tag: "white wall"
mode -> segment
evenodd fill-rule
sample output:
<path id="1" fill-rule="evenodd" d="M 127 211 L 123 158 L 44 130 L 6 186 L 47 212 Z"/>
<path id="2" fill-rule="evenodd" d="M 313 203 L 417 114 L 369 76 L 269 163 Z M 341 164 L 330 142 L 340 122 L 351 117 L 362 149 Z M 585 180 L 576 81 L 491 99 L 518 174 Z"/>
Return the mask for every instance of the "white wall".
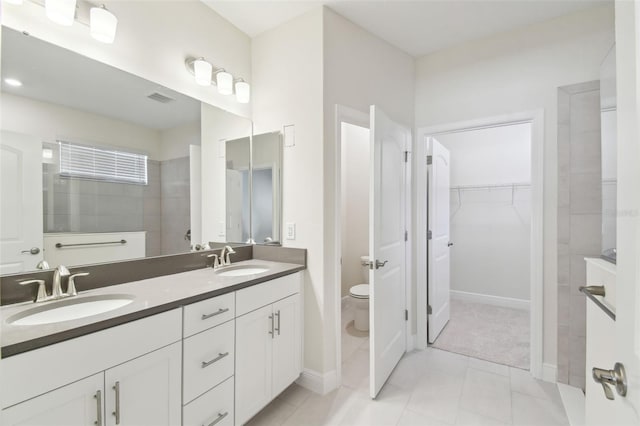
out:
<path id="1" fill-rule="evenodd" d="M 363 267 L 360 262 L 360 257 L 368 255 L 369 249 L 369 174 L 370 152 L 369 129 L 349 124 L 343 123 L 341 127 L 342 136 L 341 155 L 341 213 L 342 271 L 341 296 L 343 297 L 348 295 L 351 286 L 369 282 L 363 275 Z"/>
<path id="2" fill-rule="evenodd" d="M 1 104 L 2 112 L 2 129 L 39 137 L 43 142 L 54 142 L 60 138 L 79 143 L 86 143 L 104 146 L 118 147 L 147 153 L 152 160 L 160 160 L 160 132 L 156 130 L 111 118 L 67 107 L 35 100 L 2 92 Z"/>
<path id="3" fill-rule="evenodd" d="M 172 89 L 202 101 L 245 116 L 250 116 L 250 105 L 236 103 L 235 97 L 219 95 L 214 87 L 203 87 L 195 84 L 193 77 L 186 69 L 184 63 L 187 56 L 205 57 L 215 65 L 223 67 L 234 75 L 252 83 L 250 50 L 251 42 L 249 37 L 201 2 L 192 0 L 168 1 L 125 1 L 112 0 L 101 2 L 118 17 L 118 27 L 115 42 L 109 45 L 98 42 L 91 37 L 87 25 L 76 22 L 70 27 L 59 26 L 46 18 L 43 7 L 30 1 L 18 6 L 3 4 L 2 24 L 19 31 L 27 31 L 33 36 L 66 48 Z M 82 9 L 79 14 L 88 13 Z"/>
<path id="4" fill-rule="evenodd" d="M 199 146 L 201 142 L 201 124 L 199 120 L 194 122 L 188 123 L 172 128 L 160 131 L 160 161 L 185 157 L 189 157 L 189 145 L 195 145 Z"/>
<path id="5" fill-rule="evenodd" d="M 437 135 L 436 139 L 450 151 L 451 168 L 450 181 L 452 189 L 450 196 L 450 237 L 454 244 L 451 250 L 451 290 L 475 295 L 499 297 L 504 304 L 516 307 L 526 306 L 530 296 L 530 264 L 531 202 L 531 187 L 454 189 L 459 186 L 506 185 L 517 183 L 529 183 L 531 176 L 531 125 L 526 123 L 516 125 L 481 129 Z"/>
<path id="6" fill-rule="evenodd" d="M 531 178 L 531 123 L 524 123 L 515 125 L 495 127 L 459 132 L 442 134 L 435 137 L 442 145 L 450 151 L 451 166 L 450 173 L 450 186 L 471 185 L 486 185 L 510 183 L 529 183 Z"/>
<path id="7" fill-rule="evenodd" d="M 613 41 L 613 15 L 611 6 L 605 6 L 467 43 L 426 56 L 417 60 L 416 78 L 415 123 L 418 128 L 544 108 L 545 113 L 544 152 L 544 351 L 543 363 L 556 365 L 557 355 L 557 111 L 557 87 L 571 84 L 599 79 L 599 67 Z"/>
<path id="8" fill-rule="evenodd" d="M 323 42 L 322 9 L 319 8 L 253 38 L 252 49 L 253 79 L 253 108 L 254 130 L 256 134 L 272 131 L 286 125 L 295 125 L 295 146 L 283 149 L 283 223 L 296 223 L 296 240 L 283 240 L 285 246 L 307 248 L 307 269 L 305 273 L 304 304 L 304 368 L 321 373 L 328 371 L 327 364 L 333 355 L 327 348 L 326 335 L 329 324 L 325 320 L 327 315 L 325 295 L 323 220 L 324 213 L 323 202 L 323 136 L 322 117 L 323 85 L 322 46 Z"/>

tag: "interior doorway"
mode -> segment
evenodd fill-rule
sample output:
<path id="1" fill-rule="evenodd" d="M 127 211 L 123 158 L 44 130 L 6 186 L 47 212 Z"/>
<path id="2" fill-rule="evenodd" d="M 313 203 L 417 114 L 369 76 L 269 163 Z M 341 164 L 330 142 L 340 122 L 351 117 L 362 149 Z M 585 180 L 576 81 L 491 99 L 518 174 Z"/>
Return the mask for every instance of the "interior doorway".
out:
<path id="1" fill-rule="evenodd" d="M 429 255 L 425 243 L 418 242 L 418 291 L 426 302 L 423 310 L 418 302 L 418 346 L 426 347 L 427 340 L 438 348 L 523 369 L 530 369 L 534 377 L 542 377 L 541 329 L 542 301 L 541 163 L 541 114 L 531 113 L 420 130 L 421 137 L 435 137 L 451 154 L 451 176 L 449 188 L 449 206 L 451 250 L 450 319 L 439 336 L 427 336 L 429 311 L 427 272 L 421 270 Z M 418 187 L 418 216 L 419 228 L 429 229 L 426 202 Z M 426 177 L 426 167 L 422 174 L 418 171 L 418 182 Z"/>

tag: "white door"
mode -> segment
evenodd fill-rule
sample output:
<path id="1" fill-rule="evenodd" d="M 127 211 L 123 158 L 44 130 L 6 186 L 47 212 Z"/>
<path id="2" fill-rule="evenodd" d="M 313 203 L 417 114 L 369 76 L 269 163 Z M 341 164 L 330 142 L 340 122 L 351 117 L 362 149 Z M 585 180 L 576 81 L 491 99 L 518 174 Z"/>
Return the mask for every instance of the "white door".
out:
<path id="1" fill-rule="evenodd" d="M 393 122 L 375 106 L 370 107 L 371 168 L 370 191 L 370 219 L 369 252 L 373 267 L 370 271 L 370 397 L 375 398 L 404 353 L 406 348 L 405 311 L 406 307 L 405 288 L 405 225 L 405 152 L 408 148 L 411 135 L 409 130 Z"/>
<path id="2" fill-rule="evenodd" d="M 36 137 L 6 131 L 2 131 L 0 142 L 0 192 L 2 196 L 0 200 L 0 275 L 35 270 L 37 265 L 43 258 L 42 246 L 43 242 L 43 227 L 42 214 L 43 210 L 42 175 L 42 144 Z"/>
<path id="3" fill-rule="evenodd" d="M 83 426 L 96 424 L 100 425 L 104 424 L 102 420 L 104 415 L 104 396 L 103 391 L 104 375 L 102 372 L 78 381 L 13 406 L 2 411 L 0 418 L 0 424 L 7 426 L 24 426 L 28 425 L 49 426 Z"/>
<path id="4" fill-rule="evenodd" d="M 450 230 L 449 202 L 450 188 L 449 182 L 450 172 L 449 152 L 433 138 L 428 138 L 428 154 L 432 164 L 428 168 L 427 202 L 428 222 L 428 233 L 428 307 L 428 342 L 433 343 L 449 320 L 450 314 Z"/>
<path id="5" fill-rule="evenodd" d="M 272 355 L 273 337 L 271 333 L 271 325 L 272 305 L 268 305 L 237 318 L 236 323 L 235 415 L 237 424 L 244 424 L 272 399 Z"/>
<path id="6" fill-rule="evenodd" d="M 275 322 L 274 327 L 274 333 L 272 359 L 273 366 L 272 371 L 272 395 L 275 396 L 279 394 L 300 376 L 301 366 L 300 298 L 299 294 L 295 294 L 279 301 L 273 304 L 273 313 Z"/>
<path id="7" fill-rule="evenodd" d="M 109 426 L 121 425 L 126 426 L 168 426 L 181 424 L 181 374 L 181 355 L 182 345 L 180 341 L 171 345 L 142 356 L 110 369 L 105 372 L 105 396 L 106 418 L 105 424 Z"/>

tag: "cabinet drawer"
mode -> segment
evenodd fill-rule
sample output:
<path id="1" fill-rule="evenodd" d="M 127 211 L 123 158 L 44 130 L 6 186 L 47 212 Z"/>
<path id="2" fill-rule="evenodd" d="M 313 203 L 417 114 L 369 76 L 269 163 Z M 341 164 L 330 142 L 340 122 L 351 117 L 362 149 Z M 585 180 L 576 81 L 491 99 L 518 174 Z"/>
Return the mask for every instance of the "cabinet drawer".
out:
<path id="1" fill-rule="evenodd" d="M 260 284 L 240 290 L 236 292 L 236 312 L 238 316 L 254 310 L 296 293 L 300 292 L 301 276 L 299 272 Z"/>
<path id="2" fill-rule="evenodd" d="M 207 426 L 211 425 L 220 426 L 230 426 L 234 424 L 234 381 L 232 376 L 225 381 L 213 389 L 186 405 L 183 411 L 183 426 Z"/>
<path id="3" fill-rule="evenodd" d="M 234 374 L 234 344 L 235 324 L 233 320 L 190 337 L 184 340 L 183 364 L 184 390 L 183 403 L 189 402 Z"/>
<path id="4" fill-rule="evenodd" d="M 233 292 L 216 297 L 192 304 L 184 307 L 184 336 L 187 337 L 227 321 L 234 318 L 235 314 L 235 294 Z"/>

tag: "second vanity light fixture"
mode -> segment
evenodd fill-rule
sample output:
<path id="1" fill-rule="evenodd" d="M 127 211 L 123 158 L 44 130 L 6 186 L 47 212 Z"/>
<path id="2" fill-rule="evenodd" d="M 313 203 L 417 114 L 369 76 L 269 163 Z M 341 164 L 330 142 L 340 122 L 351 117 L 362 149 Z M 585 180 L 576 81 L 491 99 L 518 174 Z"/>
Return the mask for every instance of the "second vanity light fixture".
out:
<path id="1" fill-rule="evenodd" d="M 87 5 L 90 9 L 89 14 L 89 21 L 90 33 L 93 38 L 104 43 L 113 43 L 116 33 L 118 21 L 116 16 L 108 10 L 104 5 L 96 6 L 83 0 L 79 0 L 83 5 Z M 52 21 L 63 26 L 72 26 L 76 19 L 77 0 L 45 0 L 44 5 L 46 16 Z M 21 5 L 23 0 L 5 0 L 5 2 L 16 5 Z M 43 6 L 39 1 L 30 0 L 34 3 Z"/>
<path id="2" fill-rule="evenodd" d="M 220 94 L 225 95 L 229 95 L 233 94 L 235 89 L 236 100 L 240 103 L 249 103 L 250 99 L 250 85 L 241 78 L 235 78 L 223 68 L 214 67 L 211 63 L 201 57 L 197 58 L 190 57 L 185 60 L 185 65 L 188 71 L 194 75 L 196 83 L 200 85 L 207 86 L 214 84 L 216 85 Z"/>

